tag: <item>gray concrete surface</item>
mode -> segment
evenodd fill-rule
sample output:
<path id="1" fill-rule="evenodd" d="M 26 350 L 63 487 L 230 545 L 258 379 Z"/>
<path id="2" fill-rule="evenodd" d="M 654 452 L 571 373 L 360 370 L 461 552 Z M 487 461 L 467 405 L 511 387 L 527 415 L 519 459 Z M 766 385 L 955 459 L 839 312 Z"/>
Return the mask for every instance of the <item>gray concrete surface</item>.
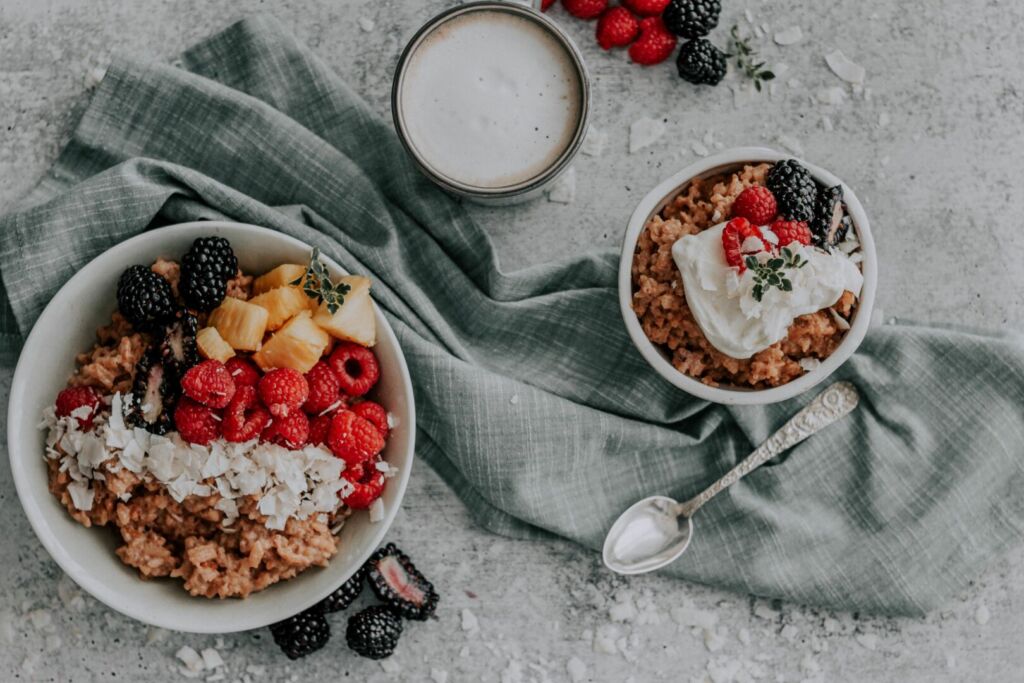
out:
<path id="1" fill-rule="evenodd" d="M 604 155 L 579 159 L 577 198 L 567 206 L 541 201 L 509 209 L 473 209 L 494 237 L 507 269 L 524 267 L 554 255 L 617 244 L 631 209 L 649 187 L 696 156 L 694 148 L 751 144 L 800 147 L 806 157 L 832 169 L 858 191 L 873 220 L 882 266 L 879 302 L 886 315 L 997 327 L 1021 324 L 1024 311 L 1024 239 L 1020 235 L 1024 196 L 1018 173 L 1024 116 L 1024 4 L 1010 0 L 962 3 L 951 0 L 820 2 L 813 0 L 725 0 L 724 26 L 713 35 L 722 44 L 732 23 L 779 29 L 799 24 L 804 41 L 784 48 L 758 40 L 769 63 L 789 65 L 772 95 L 735 94 L 738 77 L 712 90 L 682 84 L 668 64 L 643 70 L 596 48 L 590 24 L 569 18 L 559 7 L 553 13 L 581 43 L 594 78 L 594 123 L 609 136 Z M 385 666 L 351 656 L 340 640 L 302 663 L 287 663 L 263 632 L 215 638 L 165 633 L 141 626 L 76 593 L 29 531 L 3 458 L 0 462 L 0 512 L 7 525 L 0 561 L 0 680 L 175 680 L 181 677 L 173 653 L 181 646 L 218 647 L 226 666 L 202 674 L 227 680 L 518 681 L 621 681 L 1024 681 L 1024 552 L 1016 547 L 943 610 L 921 620 L 873 618 L 777 604 L 661 578 L 618 579 L 601 570 L 598 557 L 564 542 L 526 543 L 497 538 L 475 528 L 447 487 L 426 467 L 419 466 L 392 535 L 434 579 L 443 593 L 438 622 L 410 626 L 394 658 Z M 270 12 L 291 28 L 385 115 L 392 68 L 404 41 L 421 22 L 453 0 L 217 0 L 174 2 L 119 0 L 3 0 L 0 4 L 0 208 L 28 190 L 53 159 L 86 99 L 91 73 L 119 49 L 151 59 L 168 59 L 182 48 L 250 11 Z M 829 71 L 822 56 L 837 47 L 868 69 L 864 89 L 851 89 Z M 628 155 L 629 124 L 641 116 L 666 119 L 666 133 L 655 145 Z M 822 103 L 834 86 L 845 92 L 838 104 Z M 11 373 L 0 372 L 0 393 L 5 397 Z M 375 21 L 374 31 L 361 30 L 356 18 Z"/>

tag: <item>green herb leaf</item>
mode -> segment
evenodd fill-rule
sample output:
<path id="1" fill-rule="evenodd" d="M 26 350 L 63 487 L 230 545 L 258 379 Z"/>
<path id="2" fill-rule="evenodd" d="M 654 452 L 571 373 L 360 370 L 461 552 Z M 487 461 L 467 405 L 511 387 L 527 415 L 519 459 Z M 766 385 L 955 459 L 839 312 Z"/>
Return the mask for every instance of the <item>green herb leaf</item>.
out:
<path id="1" fill-rule="evenodd" d="M 296 285 L 302 284 L 302 288 L 307 297 L 314 300 L 319 304 L 326 304 L 329 313 L 334 314 L 344 302 L 344 296 L 349 292 L 350 288 L 347 284 L 336 284 L 332 282 L 325 264 L 320 259 L 320 250 L 314 246 L 309 264 L 303 276 L 289 284 Z"/>

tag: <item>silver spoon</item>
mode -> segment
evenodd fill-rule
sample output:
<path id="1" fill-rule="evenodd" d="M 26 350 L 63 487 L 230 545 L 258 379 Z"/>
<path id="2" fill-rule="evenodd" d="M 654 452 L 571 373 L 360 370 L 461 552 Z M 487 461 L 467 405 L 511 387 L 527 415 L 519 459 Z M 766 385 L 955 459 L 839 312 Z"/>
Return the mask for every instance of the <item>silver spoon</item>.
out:
<path id="1" fill-rule="evenodd" d="M 603 549 L 603 561 L 608 568 L 620 574 L 641 574 L 663 567 L 677 558 L 687 549 L 693 534 L 693 516 L 705 503 L 755 469 L 852 411 L 860 400 L 856 388 L 848 382 L 837 382 L 828 387 L 773 434 L 760 446 L 717 481 L 691 499 L 681 503 L 664 496 L 652 496 L 637 502 L 620 515 L 607 534 Z"/>

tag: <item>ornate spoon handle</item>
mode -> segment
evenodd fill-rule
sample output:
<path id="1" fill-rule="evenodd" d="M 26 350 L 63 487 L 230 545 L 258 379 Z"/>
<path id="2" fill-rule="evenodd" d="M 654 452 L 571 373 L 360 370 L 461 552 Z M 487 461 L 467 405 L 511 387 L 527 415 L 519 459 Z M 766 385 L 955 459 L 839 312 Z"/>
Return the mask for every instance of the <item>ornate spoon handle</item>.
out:
<path id="1" fill-rule="evenodd" d="M 855 386 L 848 382 L 838 382 L 828 387 L 773 434 L 760 446 L 717 481 L 693 498 L 677 505 L 675 512 L 678 516 L 690 517 L 716 495 L 755 469 L 852 411 L 858 403 L 859 396 Z"/>

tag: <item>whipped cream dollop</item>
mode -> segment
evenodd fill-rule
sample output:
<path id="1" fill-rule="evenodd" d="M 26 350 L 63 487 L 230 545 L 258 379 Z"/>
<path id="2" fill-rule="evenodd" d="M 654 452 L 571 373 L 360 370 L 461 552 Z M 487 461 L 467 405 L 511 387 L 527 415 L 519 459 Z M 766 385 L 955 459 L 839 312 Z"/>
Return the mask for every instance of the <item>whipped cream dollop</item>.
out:
<path id="1" fill-rule="evenodd" d="M 695 319 L 708 341 L 723 354 L 738 359 L 746 359 L 785 338 L 795 318 L 833 306 L 847 289 L 859 297 L 864 277 L 852 259 L 841 250 L 830 252 L 796 243 L 789 244 L 790 250 L 807 261 L 807 266 L 786 270 L 786 276 L 792 283 L 792 291 L 783 291 L 774 287 L 765 289 L 761 302 L 753 297 L 754 276 L 750 268 L 741 273 L 726 262 L 722 239 L 725 222 L 694 235 L 687 235 L 676 241 L 672 249 L 673 258 L 681 274 L 687 303 Z M 754 256 L 760 259 L 770 258 L 765 251 Z M 773 235 L 763 228 L 769 241 Z M 755 245 L 744 244 L 744 251 Z"/>

